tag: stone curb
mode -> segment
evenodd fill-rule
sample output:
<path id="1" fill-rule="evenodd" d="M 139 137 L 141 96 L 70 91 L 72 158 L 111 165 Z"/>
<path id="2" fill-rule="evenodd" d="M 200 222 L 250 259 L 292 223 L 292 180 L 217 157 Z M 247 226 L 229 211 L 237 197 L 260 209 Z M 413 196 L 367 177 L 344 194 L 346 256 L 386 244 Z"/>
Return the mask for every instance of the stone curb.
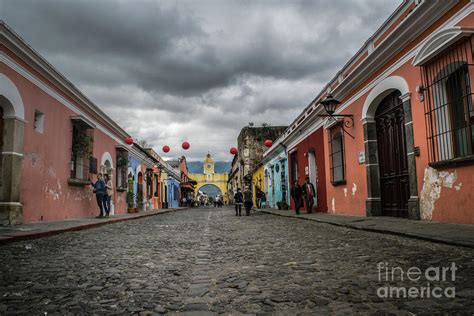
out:
<path id="1" fill-rule="evenodd" d="M 116 223 L 124 221 L 139 219 L 158 215 L 187 209 L 189 208 L 179 208 L 177 209 L 166 209 L 162 211 L 149 214 L 145 213 L 142 215 L 140 214 L 136 216 L 123 218 L 111 218 L 107 220 L 99 222 L 89 223 L 70 227 L 41 231 L 33 231 L 30 233 L 26 232 L 21 232 L 21 234 L 14 236 L 0 236 L 0 246 L 6 244 L 13 242 L 24 240 L 36 239 L 44 237 L 52 236 L 68 232 L 83 230 Z"/>
<path id="2" fill-rule="evenodd" d="M 375 228 L 369 228 L 357 226 L 346 223 L 341 223 L 326 221 L 320 219 L 304 217 L 294 215 L 290 214 L 282 214 L 273 212 L 268 210 L 260 209 L 261 212 L 273 215 L 291 218 L 307 220 L 342 227 L 358 230 L 367 231 L 377 233 L 387 234 L 421 240 L 454 246 L 458 246 L 463 247 L 474 249 L 474 244 L 450 239 L 446 239 L 441 237 L 435 237 L 411 233 L 385 229 Z"/>

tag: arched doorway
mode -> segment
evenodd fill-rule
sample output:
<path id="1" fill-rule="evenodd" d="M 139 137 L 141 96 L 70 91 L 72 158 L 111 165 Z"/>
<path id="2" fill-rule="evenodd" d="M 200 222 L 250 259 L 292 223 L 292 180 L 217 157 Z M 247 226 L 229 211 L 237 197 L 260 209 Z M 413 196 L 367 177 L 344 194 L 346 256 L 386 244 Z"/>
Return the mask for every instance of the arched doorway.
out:
<path id="1" fill-rule="evenodd" d="M 137 178 L 137 195 L 136 199 L 137 203 L 137 206 L 140 211 L 143 211 L 143 173 L 141 172 L 139 172 Z"/>
<path id="2" fill-rule="evenodd" d="M 129 211 L 131 211 L 135 206 L 134 184 L 134 176 L 131 168 L 129 168 L 127 176 L 127 206 Z"/>
<path id="3" fill-rule="evenodd" d="M 413 127 L 411 105 L 411 96 L 407 82 L 400 76 L 391 76 L 383 80 L 373 88 L 366 98 L 362 112 L 362 122 L 364 130 L 365 158 L 367 181 L 367 191 L 366 210 L 367 216 L 377 216 L 382 215 L 407 217 L 411 219 L 420 219 L 420 211 L 417 182 Z"/>
<path id="4" fill-rule="evenodd" d="M 310 149 L 308 153 L 308 175 L 310 179 L 310 181 L 314 186 L 315 190 L 317 190 L 317 171 L 316 158 L 316 154 L 314 149 Z M 317 191 L 316 194 L 313 198 L 314 202 L 314 207 L 318 207 L 318 202 L 316 197 L 318 196 Z"/>
<path id="5" fill-rule="evenodd" d="M 382 215 L 398 217 L 408 217 L 409 183 L 409 178 L 407 157 L 404 113 L 403 104 L 400 98 L 401 94 L 397 89 L 384 98 L 378 105 L 375 115 L 375 119 L 377 135 L 379 170 L 381 201 L 381 209 Z"/>
<path id="6" fill-rule="evenodd" d="M 22 223 L 23 219 L 23 208 L 20 200 L 22 167 L 24 124 L 24 108 L 22 99 L 20 94 L 14 83 L 7 77 L 3 74 L 0 74 L 0 107 L 1 111 L 0 124 L 0 131 L 1 135 L 0 146 L 2 155 L 0 161 L 1 170 L 0 179 L 0 226 L 18 225 Z"/>
<path id="7" fill-rule="evenodd" d="M 114 172 L 113 162 L 112 158 L 109 152 L 104 152 L 104 153 L 101 158 L 100 171 L 102 174 L 107 175 L 110 180 L 114 183 L 114 179 L 113 170 Z M 114 215 L 115 211 L 114 196 L 114 194 L 111 199 L 110 206 L 110 215 Z"/>

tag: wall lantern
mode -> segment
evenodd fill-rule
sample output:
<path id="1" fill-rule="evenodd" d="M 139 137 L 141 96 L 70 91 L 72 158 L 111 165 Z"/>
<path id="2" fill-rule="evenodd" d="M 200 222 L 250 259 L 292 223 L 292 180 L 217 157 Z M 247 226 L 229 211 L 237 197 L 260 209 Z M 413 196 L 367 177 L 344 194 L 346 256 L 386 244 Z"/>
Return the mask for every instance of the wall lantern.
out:
<path id="1" fill-rule="evenodd" d="M 124 140 L 127 145 L 132 145 L 134 142 L 133 138 L 129 136 L 130 137 L 125 138 L 125 140 Z"/>
<path id="2" fill-rule="evenodd" d="M 334 98 L 331 93 L 328 93 L 325 99 L 320 102 L 323 106 L 327 114 L 322 114 L 318 116 L 323 117 L 328 117 L 336 122 L 338 118 L 342 118 L 343 123 L 341 126 L 344 132 L 349 135 L 354 140 L 354 136 L 347 132 L 345 128 L 349 128 L 354 126 L 354 120 L 352 114 L 334 114 L 337 107 L 341 102 Z"/>

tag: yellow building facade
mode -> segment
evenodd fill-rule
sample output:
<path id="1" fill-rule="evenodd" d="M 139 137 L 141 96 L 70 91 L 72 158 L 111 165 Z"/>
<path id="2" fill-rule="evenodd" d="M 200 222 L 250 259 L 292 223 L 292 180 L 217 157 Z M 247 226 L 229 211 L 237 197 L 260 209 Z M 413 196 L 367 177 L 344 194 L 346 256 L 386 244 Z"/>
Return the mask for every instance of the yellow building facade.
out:
<path id="1" fill-rule="evenodd" d="M 228 204 L 228 193 L 227 189 L 228 173 L 216 173 L 214 168 L 215 164 L 210 154 L 208 154 L 203 162 L 203 173 L 189 173 L 189 177 L 197 181 L 197 185 L 195 185 L 195 197 L 198 193 L 204 187 L 210 185 L 218 188 L 225 204 Z"/>
<path id="2" fill-rule="evenodd" d="M 258 188 L 262 191 L 264 191 L 264 166 L 261 164 L 253 171 L 252 176 L 252 186 L 253 202 L 254 206 L 257 206 L 256 198 L 257 188 Z"/>

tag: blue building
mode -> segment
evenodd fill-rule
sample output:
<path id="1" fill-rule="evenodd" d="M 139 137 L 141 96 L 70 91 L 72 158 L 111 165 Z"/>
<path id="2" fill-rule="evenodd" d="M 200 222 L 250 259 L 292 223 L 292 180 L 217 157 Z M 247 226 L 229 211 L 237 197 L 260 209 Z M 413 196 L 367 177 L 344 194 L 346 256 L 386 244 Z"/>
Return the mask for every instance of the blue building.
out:
<path id="1" fill-rule="evenodd" d="M 178 170 L 168 170 L 168 207 L 171 208 L 178 208 L 180 205 L 180 198 L 181 194 L 180 189 L 180 175 Z"/>
<path id="2" fill-rule="evenodd" d="M 142 211 L 152 210 L 152 190 L 153 174 L 150 174 L 156 161 L 142 148 L 135 144 L 129 148 L 127 178 L 127 200 L 128 208 L 133 208 Z"/>
<path id="3" fill-rule="evenodd" d="M 268 151 L 264 153 L 263 164 L 264 162 L 264 190 L 267 197 L 267 207 L 277 208 L 277 202 L 286 202 L 289 206 L 290 202 L 290 196 L 288 170 L 288 162 L 286 148 L 280 145 L 278 139 L 273 146 Z"/>

